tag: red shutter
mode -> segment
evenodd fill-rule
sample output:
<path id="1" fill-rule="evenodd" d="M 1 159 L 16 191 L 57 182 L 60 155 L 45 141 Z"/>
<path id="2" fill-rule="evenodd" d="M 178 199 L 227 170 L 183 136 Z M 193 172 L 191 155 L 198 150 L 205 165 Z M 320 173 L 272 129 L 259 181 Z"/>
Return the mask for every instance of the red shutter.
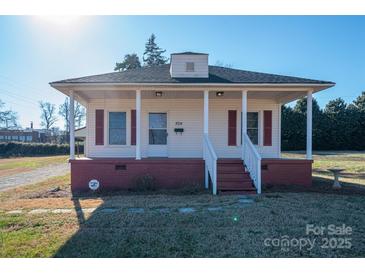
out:
<path id="1" fill-rule="evenodd" d="M 100 109 L 97 109 L 95 113 L 95 145 L 104 145 L 104 110 Z"/>
<path id="2" fill-rule="evenodd" d="M 264 143 L 263 141 L 264 146 L 272 146 L 272 111 L 264 111 Z"/>
<path id="3" fill-rule="evenodd" d="M 237 127 L 237 111 L 235 110 L 229 110 L 228 113 L 228 145 L 231 146 L 236 146 L 236 141 L 237 131 L 236 133 Z"/>
<path id="4" fill-rule="evenodd" d="M 131 145 L 136 145 L 136 110 L 131 110 Z"/>

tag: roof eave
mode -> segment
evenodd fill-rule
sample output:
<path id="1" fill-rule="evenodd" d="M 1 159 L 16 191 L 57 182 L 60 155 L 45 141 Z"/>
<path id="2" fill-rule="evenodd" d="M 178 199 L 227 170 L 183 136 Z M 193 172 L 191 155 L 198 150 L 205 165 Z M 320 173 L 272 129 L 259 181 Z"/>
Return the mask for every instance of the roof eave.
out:
<path id="1" fill-rule="evenodd" d="M 248 87 L 253 86 L 257 87 L 262 86 L 303 86 L 314 87 L 318 86 L 325 87 L 332 87 L 336 84 L 332 82 L 324 83 L 142 83 L 138 82 L 134 83 L 127 83 L 105 82 L 92 82 L 94 83 L 86 82 L 51 82 L 50 85 L 55 88 L 58 87 L 90 85 L 93 86 L 104 86 L 102 85 L 111 86 L 239 86 Z"/>

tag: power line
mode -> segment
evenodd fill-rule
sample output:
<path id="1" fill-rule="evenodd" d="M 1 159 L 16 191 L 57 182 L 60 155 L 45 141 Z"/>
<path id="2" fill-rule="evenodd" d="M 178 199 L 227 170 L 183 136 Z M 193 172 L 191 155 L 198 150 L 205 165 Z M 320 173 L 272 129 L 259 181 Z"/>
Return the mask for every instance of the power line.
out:
<path id="1" fill-rule="evenodd" d="M 8 89 L 3 89 L 3 88 L 1 89 L 0 87 L 0 91 L 1 90 L 8 93 L 8 94 L 12 94 L 14 96 L 18 96 L 25 99 L 32 101 L 35 99 L 28 97 L 27 97 L 22 94 L 21 95 L 17 94 L 13 89 L 14 92 L 13 92 Z M 39 92 L 38 94 L 39 96 L 44 97 L 44 95 L 41 95 Z M 15 85 L 12 85 L 12 86 L 16 88 Z"/>
<path id="2" fill-rule="evenodd" d="M 36 102 L 31 99 L 15 94 L 13 94 L 6 90 L 2 89 L 0 89 L 0 91 L 1 91 L 5 92 L 4 96 L 9 96 L 15 99 L 23 101 L 27 103 L 38 105 Z"/>
<path id="3" fill-rule="evenodd" d="M 29 107 L 29 104 L 25 103 L 27 102 L 23 102 L 15 101 L 17 102 L 7 99 L 6 98 L 6 102 L 10 102 L 12 105 L 16 105 L 23 108 L 25 107 Z"/>
<path id="4" fill-rule="evenodd" d="M 25 84 L 23 81 L 23 84 L 19 84 L 19 80 L 15 81 L 8 77 L 0 74 L 0 78 L 1 77 L 9 82 L 7 83 L 17 88 L 18 87 L 22 88 L 31 89 L 36 93 L 41 96 L 43 96 L 45 95 L 39 92 L 41 91 L 37 88 L 28 84 Z M 45 90 L 44 92 L 46 92 Z"/>

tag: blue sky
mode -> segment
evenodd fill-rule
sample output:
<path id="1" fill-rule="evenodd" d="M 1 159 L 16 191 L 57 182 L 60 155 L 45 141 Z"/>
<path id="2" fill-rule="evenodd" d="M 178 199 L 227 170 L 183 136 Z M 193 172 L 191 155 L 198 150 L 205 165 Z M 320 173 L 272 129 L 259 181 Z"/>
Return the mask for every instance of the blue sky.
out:
<path id="1" fill-rule="evenodd" d="M 365 17 L 347 16 L 328 17 L 324 16 L 166 16 L 107 16 L 70 18 L 26 16 L 0 16 L 0 98 L 9 107 L 18 113 L 21 126 L 28 126 L 32 120 L 37 128 L 40 122 L 39 115 L 38 100 L 45 100 L 60 105 L 65 97 L 48 85 L 51 81 L 113 71 L 115 62 L 121 59 L 125 54 L 134 52 L 142 56 L 145 42 L 151 33 L 156 33 L 158 45 L 167 50 L 166 54 L 182 51 L 195 51 L 209 53 L 209 62 L 214 65 L 219 61 L 237 68 L 278 74 L 291 75 L 336 82 L 337 86 L 314 95 L 322 107 L 331 99 L 341 97 L 347 102 L 354 100 L 365 88 Z M 64 124 L 59 120 L 59 127 Z"/>

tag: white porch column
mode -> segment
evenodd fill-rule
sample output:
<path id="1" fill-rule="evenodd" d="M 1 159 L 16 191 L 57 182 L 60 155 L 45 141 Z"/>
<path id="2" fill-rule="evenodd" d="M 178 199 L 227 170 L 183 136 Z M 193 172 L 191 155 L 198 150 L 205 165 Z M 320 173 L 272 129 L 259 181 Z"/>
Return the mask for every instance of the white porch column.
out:
<path id="1" fill-rule="evenodd" d="M 140 90 L 136 90 L 136 160 L 141 160 L 141 92 Z"/>
<path id="2" fill-rule="evenodd" d="M 241 123 L 242 137 L 242 155 L 241 157 L 243 161 L 244 155 L 244 142 L 245 138 L 244 137 L 246 133 L 247 135 L 247 90 L 243 90 L 242 93 L 242 119 Z"/>
<path id="3" fill-rule="evenodd" d="M 204 118 L 203 135 L 208 134 L 209 130 L 209 90 L 205 90 L 204 93 Z M 207 166 L 205 163 L 205 188 L 208 189 L 209 187 L 209 175 Z M 204 161 L 205 159 L 205 151 L 203 151 Z M 203 149 L 204 150 L 205 145 L 203 145 Z M 203 138 L 203 143 L 204 141 L 204 136 Z"/>
<path id="4" fill-rule="evenodd" d="M 210 91 L 206 90 L 204 92 L 204 134 L 208 134 L 209 128 L 209 92 Z"/>
<path id="5" fill-rule="evenodd" d="M 313 159 L 312 158 L 312 91 L 308 91 L 307 94 L 307 124 L 306 143 L 306 158 L 309 160 Z"/>
<path id="6" fill-rule="evenodd" d="M 282 103 L 278 104 L 278 111 L 279 119 L 278 123 L 279 127 L 278 130 L 279 134 L 278 141 L 279 139 L 278 146 L 278 158 L 281 158 L 281 121 L 282 117 L 281 112 L 282 104 L 280 104 Z"/>
<path id="7" fill-rule="evenodd" d="M 74 95 L 73 91 L 70 91 L 69 97 L 70 99 L 69 110 L 69 114 L 70 140 L 70 158 L 71 160 L 75 159 L 75 130 L 74 111 Z"/>

